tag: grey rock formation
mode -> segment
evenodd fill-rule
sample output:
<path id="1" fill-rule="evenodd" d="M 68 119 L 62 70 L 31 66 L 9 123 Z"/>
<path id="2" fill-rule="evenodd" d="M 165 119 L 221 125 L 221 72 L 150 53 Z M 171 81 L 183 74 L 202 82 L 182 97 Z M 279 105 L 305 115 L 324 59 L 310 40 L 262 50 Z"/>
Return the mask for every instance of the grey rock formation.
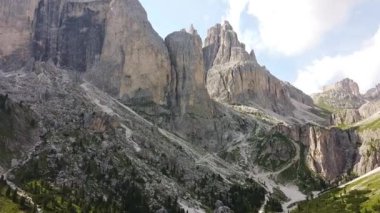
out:
<path id="1" fill-rule="evenodd" d="M 185 113 L 196 108 L 200 111 L 204 110 L 204 114 L 210 113 L 210 104 L 211 100 L 207 92 L 205 84 L 205 74 L 202 49 L 202 40 L 193 27 L 188 33 L 184 30 L 170 34 L 166 37 L 165 42 L 168 48 L 172 67 L 170 78 L 169 107 L 181 116 Z"/>
<path id="2" fill-rule="evenodd" d="M 20 67 L 24 65 L 30 58 L 31 51 L 30 50 L 30 45 L 32 32 L 32 23 L 34 19 L 35 12 L 35 8 L 37 7 L 38 0 L 2 0 L 0 3 L 0 62 L 0 68 L 5 70 L 10 69 L 15 69 Z"/>
<path id="3" fill-rule="evenodd" d="M 359 110 L 357 109 L 343 109 L 333 113 L 331 116 L 331 123 L 337 125 L 348 125 L 356 123 L 363 119 L 363 117 Z"/>
<path id="4" fill-rule="evenodd" d="M 373 88 L 369 90 L 368 90 L 364 96 L 365 97 L 368 99 L 372 100 L 376 99 L 380 99 L 380 84 L 377 84 L 379 85 L 375 85 L 377 86 Z"/>
<path id="5" fill-rule="evenodd" d="M 40 0 L 36 11 L 36 15 L 34 23 L 32 49 L 34 59 L 41 61 L 46 61 L 51 60 L 60 67 L 71 70 L 83 72 L 91 68 L 102 52 L 103 43 L 105 34 L 105 20 L 108 9 L 108 2 L 103 0 L 101 1 L 89 1 L 85 2 L 77 1 L 55 0 Z"/>
<path id="6" fill-rule="evenodd" d="M 312 97 L 317 105 L 331 112 L 332 112 L 331 120 L 332 124 L 339 125 L 349 125 L 357 122 L 365 118 L 361 113 L 359 109 L 366 101 L 364 97 L 360 93 L 358 84 L 352 80 L 347 78 L 334 84 L 327 86 L 325 86 L 322 93 L 316 94 Z"/>
<path id="7" fill-rule="evenodd" d="M 364 98 L 361 96 L 358 85 L 357 83 L 350 79 L 345 79 L 334 84 L 324 87 L 322 93 L 316 94 L 313 97 L 316 103 L 321 106 L 333 109 L 357 109 L 365 103 Z"/>
<path id="8" fill-rule="evenodd" d="M 0 162 L 0 166 L 4 169 L 9 169 L 11 166 L 11 162 L 14 162 L 23 157 L 25 157 L 25 153 L 33 147 L 39 141 L 40 131 L 39 121 L 38 117 L 28 105 L 22 102 L 17 103 L 6 95 L 0 94 Z"/>
<path id="9" fill-rule="evenodd" d="M 93 68 L 87 77 L 98 86 L 109 93 L 121 98 L 127 103 L 142 103 L 153 102 L 157 104 L 166 104 L 166 91 L 168 83 L 168 77 L 170 74 L 170 62 L 167 49 L 163 41 L 160 37 L 154 30 L 148 20 L 146 12 L 137 0 L 115 0 L 110 3 L 105 23 L 106 27 L 103 47 L 99 62 Z"/>
<path id="10" fill-rule="evenodd" d="M 314 102 L 312 98 L 311 97 L 300 90 L 292 85 L 288 82 L 284 82 L 285 87 L 286 87 L 289 94 L 291 98 L 295 100 L 308 106 L 314 106 Z"/>
<path id="11" fill-rule="evenodd" d="M 335 180 L 343 174 L 347 173 L 351 169 L 352 169 L 355 163 L 355 158 L 357 150 L 356 147 L 359 142 L 359 139 L 353 131 L 344 131 L 335 128 L 329 129 L 320 128 L 316 127 L 310 127 L 309 130 L 308 147 L 309 147 L 307 160 L 310 167 L 313 171 L 320 175 L 328 181 Z"/>
<path id="12" fill-rule="evenodd" d="M 239 62 L 248 60 L 252 59 L 256 60 L 254 52 L 251 52 L 251 55 L 247 53 L 245 49 L 245 45 L 238 40 L 237 33 L 233 31 L 233 29 L 229 22 L 225 21 L 223 25 L 219 24 L 209 29 L 207 37 L 205 40 L 204 49 L 204 58 L 206 70 L 209 70 L 212 66 L 216 65 L 223 64 L 230 62 Z"/>
<path id="13" fill-rule="evenodd" d="M 354 168 L 354 172 L 359 175 L 362 175 L 373 170 L 374 169 L 380 167 L 380 132 L 377 130 L 371 130 L 370 129 L 363 131 L 359 132 L 359 138 L 361 139 L 362 143 L 362 144 L 359 149 L 357 159 L 357 163 Z"/>
<path id="14" fill-rule="evenodd" d="M 116 0 L 112 1 L 104 0 L 75 1 L 61 0 L 35 0 L 24 3 L 20 1 L 7 1 L 1 1 L 0 9 L 1 13 L 0 18 L 2 34 L 0 36 L 0 41 L 3 45 L 0 50 L 1 62 L 0 67 L 10 64 L 22 65 L 32 57 L 38 61 L 51 61 L 59 67 L 80 72 L 86 72 L 88 79 L 104 90 L 128 103 L 133 102 L 153 102 L 159 104 L 166 104 L 166 96 L 168 80 L 170 73 L 170 62 L 167 49 L 162 39 L 153 29 L 148 21 L 146 13 L 138 0 Z M 15 62 L 12 57 L 24 63 Z"/>
<path id="15" fill-rule="evenodd" d="M 225 22 L 223 26 L 217 25 L 208 31 L 208 35 L 205 41 L 205 45 L 203 49 L 207 72 L 207 88 L 209 93 L 212 98 L 220 102 L 224 102 L 230 104 L 238 104 L 258 106 L 267 109 L 272 110 L 277 113 L 282 114 L 291 113 L 294 108 L 290 100 L 288 92 L 280 80 L 271 75 L 269 71 L 259 65 L 256 60 L 254 53 L 248 54 L 245 49 L 245 45 L 239 42 L 236 34 L 229 23 Z"/>
<path id="16" fill-rule="evenodd" d="M 327 92 L 331 90 L 344 92 L 345 93 L 355 96 L 360 96 L 360 93 L 358 84 L 351 79 L 347 78 L 344 79 L 332 85 L 325 86 L 323 89 L 323 92 Z"/>

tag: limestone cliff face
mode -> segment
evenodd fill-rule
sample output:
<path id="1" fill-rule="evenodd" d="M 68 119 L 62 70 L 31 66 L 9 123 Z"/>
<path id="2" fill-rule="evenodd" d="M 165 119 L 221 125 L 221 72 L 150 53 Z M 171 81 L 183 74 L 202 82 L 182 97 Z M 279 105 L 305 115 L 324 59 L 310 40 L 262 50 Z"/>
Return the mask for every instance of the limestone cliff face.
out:
<path id="1" fill-rule="evenodd" d="M 257 63 L 254 53 L 248 54 L 245 50 L 244 44 L 240 43 L 236 34 L 227 21 L 223 26 L 217 25 L 209 30 L 203 49 L 207 72 L 207 88 L 209 93 L 212 98 L 218 101 L 233 104 L 253 105 L 268 109 L 281 114 L 287 113 L 291 114 L 294 107 L 291 103 L 289 95 L 286 89 L 280 80 L 271 75 L 269 71 Z"/>
<path id="2" fill-rule="evenodd" d="M 354 168 L 354 172 L 360 175 L 367 173 L 378 167 L 380 167 L 380 132 L 377 130 L 364 130 L 366 131 L 359 132 L 359 136 L 362 142 L 363 142 L 359 150 L 359 152 L 357 160 L 358 161 Z"/>
<path id="3" fill-rule="evenodd" d="M 309 145 L 308 154 L 308 158 L 307 158 L 309 167 L 315 172 L 323 177 L 327 180 L 333 180 L 339 177 L 347 172 L 352 169 L 355 163 L 356 151 L 356 147 L 359 140 L 355 133 L 352 131 L 344 131 L 335 128 L 329 129 L 315 127 L 311 127 L 309 130 L 309 136 L 308 141 Z"/>
<path id="4" fill-rule="evenodd" d="M 193 28 L 187 32 L 184 30 L 170 34 L 166 37 L 165 42 L 168 48 L 172 67 L 170 79 L 169 106 L 178 113 L 182 115 L 188 111 L 188 108 L 201 108 L 207 112 L 211 101 L 206 89 L 205 82 L 205 74 L 202 49 L 202 42 L 200 37 Z"/>
<path id="5" fill-rule="evenodd" d="M 334 84 L 327 86 L 323 87 L 323 92 L 318 94 L 314 95 L 314 99 L 317 104 L 328 107 L 334 109 L 357 109 L 365 103 L 365 102 L 359 91 L 359 88 L 357 83 L 350 79 L 345 79 Z"/>
<path id="6" fill-rule="evenodd" d="M 309 168 L 328 182 L 334 182 L 351 171 L 358 175 L 362 175 L 380 166 L 380 150 L 379 141 L 380 135 L 379 131 L 373 130 L 357 131 L 355 128 L 344 130 L 337 128 L 327 128 L 310 125 L 300 126 L 292 126 L 278 125 L 271 130 L 274 132 L 279 132 L 296 141 L 303 144 L 306 148 L 304 153 L 307 157 L 307 164 Z"/>
<path id="7" fill-rule="evenodd" d="M 145 102 L 154 102 L 158 104 L 166 104 L 166 93 L 170 71 L 170 61 L 167 49 L 161 37 L 153 29 L 147 18 L 147 14 L 138 0 L 115 0 L 110 3 L 108 12 L 106 18 L 105 38 L 100 61 L 95 67 L 92 72 L 92 79 L 98 87 L 102 88 L 108 92 L 118 96 L 128 103 Z"/>
<path id="8" fill-rule="evenodd" d="M 99 57 L 101 53 L 103 44 L 105 27 L 105 18 L 108 8 L 108 2 L 104 0 L 100 1 L 88 1 L 84 2 L 78 1 L 54 0 L 40 0 L 36 9 L 36 16 L 34 22 L 32 49 L 35 60 L 44 61 L 52 60 L 57 65 L 62 68 L 83 72 L 87 71 Z"/>
<path id="9" fill-rule="evenodd" d="M 32 31 L 32 23 L 34 19 L 35 9 L 37 6 L 38 0 L 2 0 L 0 3 L 0 62 L 0 69 L 6 69 L 9 67 L 12 69 L 22 66 L 29 59 L 30 53 L 30 46 Z"/>
<path id="10" fill-rule="evenodd" d="M 343 124 L 348 125 L 358 122 L 363 119 L 362 115 L 358 109 L 341 109 L 341 110 L 334 112 L 331 116 L 331 123 L 337 125 Z"/>
<path id="11" fill-rule="evenodd" d="M 252 51 L 252 56 L 247 53 L 245 49 L 245 45 L 238 40 L 237 32 L 234 32 L 232 26 L 226 21 L 223 25 L 219 24 L 209 29 L 207 38 L 205 39 L 204 50 L 204 58 L 205 62 L 206 70 L 210 69 L 212 66 L 217 65 L 224 64 L 230 62 L 237 62 L 246 61 L 252 59 L 256 60 L 254 53 Z"/>
<path id="12" fill-rule="evenodd" d="M 332 124 L 339 125 L 343 124 L 348 125 L 358 122 L 364 118 L 361 114 L 359 109 L 366 101 L 364 97 L 360 94 L 359 87 L 357 83 L 350 79 L 347 78 L 334 84 L 324 87 L 322 93 L 316 94 L 313 97 L 316 104 L 332 112 L 331 121 Z"/>
<path id="13" fill-rule="evenodd" d="M 367 92 L 364 96 L 368 99 L 372 100 L 376 99 L 380 99 L 380 84 L 377 85 L 373 88 L 367 91 Z"/>
<path id="14" fill-rule="evenodd" d="M 289 83 L 288 82 L 284 82 L 284 86 L 286 87 L 290 97 L 295 100 L 308 106 L 314 106 L 314 102 L 312 98 L 311 97 Z"/>
<path id="15" fill-rule="evenodd" d="M 0 39 L 0 56 L 1 60 L 0 67 L 7 70 L 15 70 L 9 64 L 23 65 L 24 62 L 32 58 L 38 61 L 49 61 L 61 68 L 85 73 L 89 80 L 107 92 L 122 99 L 127 103 L 138 102 L 154 102 L 158 104 L 166 104 L 166 96 L 170 72 L 170 61 L 167 49 L 162 39 L 154 30 L 148 21 L 146 13 L 138 0 L 35 0 L 28 1 L 20 0 L 14 1 L 6 0 L 0 2 L 0 28 L 1 32 Z"/>

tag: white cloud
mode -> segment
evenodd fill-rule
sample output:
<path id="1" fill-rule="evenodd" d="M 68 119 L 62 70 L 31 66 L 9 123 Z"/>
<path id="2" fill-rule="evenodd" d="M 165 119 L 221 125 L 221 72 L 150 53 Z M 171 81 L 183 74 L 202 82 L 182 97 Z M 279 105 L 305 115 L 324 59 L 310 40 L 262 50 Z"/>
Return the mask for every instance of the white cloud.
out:
<path id="1" fill-rule="evenodd" d="M 346 20 L 350 12 L 357 4 L 364 0 L 229 0 L 229 9 L 226 17 L 231 23 L 241 36 L 243 34 L 259 34 L 260 45 L 269 51 L 281 53 L 287 55 L 294 55 L 299 54 L 316 45 L 327 32 Z M 246 32 L 240 27 L 241 19 L 241 13 L 246 12 L 257 19 L 258 23 L 258 33 Z M 244 43 L 253 43 L 249 40 L 257 40 L 257 37 L 245 38 Z"/>
<path id="2" fill-rule="evenodd" d="M 228 20 L 235 30 L 239 31 L 240 34 L 241 26 L 240 28 L 241 16 L 244 10 L 245 11 L 247 6 L 249 2 L 249 0 L 229 0 L 229 8 L 225 17 L 221 18 L 227 20 Z"/>
<path id="3" fill-rule="evenodd" d="M 361 88 L 361 92 L 365 92 L 376 84 L 380 83 L 380 62 L 379 58 L 380 54 L 380 25 L 378 30 L 372 38 L 365 42 L 359 50 L 347 55 L 339 55 L 331 57 L 324 57 L 313 62 L 302 70 L 298 71 L 298 75 L 294 85 L 309 94 L 319 92 L 321 88 L 327 84 L 332 83 L 346 77 L 350 78 L 357 82 Z"/>

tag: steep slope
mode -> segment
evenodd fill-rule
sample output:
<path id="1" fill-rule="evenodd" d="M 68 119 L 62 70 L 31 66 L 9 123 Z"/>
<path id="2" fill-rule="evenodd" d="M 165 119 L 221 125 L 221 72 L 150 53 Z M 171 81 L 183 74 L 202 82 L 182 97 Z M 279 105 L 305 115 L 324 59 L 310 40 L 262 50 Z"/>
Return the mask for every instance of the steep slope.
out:
<path id="1" fill-rule="evenodd" d="M 25 157 L 26 152 L 33 148 L 34 144 L 38 141 L 39 131 L 39 126 L 38 119 L 34 112 L 27 106 L 22 101 L 18 103 L 13 102 L 7 95 L 0 95 L 0 156 L 1 154 L 0 163 L 0 172 L 3 172 L 13 166 L 18 164 L 17 158 Z"/>
<path id="2" fill-rule="evenodd" d="M 316 198 L 310 201 L 302 202 L 299 207 L 292 212 L 380 212 L 379 198 L 380 199 L 380 169 L 375 169 L 367 174 L 348 183 L 323 193 Z"/>
<path id="3" fill-rule="evenodd" d="M 65 210 L 71 204 L 82 210 L 89 209 L 100 211 L 111 208 L 116 210 L 125 209 L 135 212 L 145 212 L 158 210 L 163 207 L 169 210 L 179 208 L 179 202 L 199 208 L 213 208 L 216 200 L 222 200 L 224 204 L 236 209 L 243 207 L 258 209 L 264 200 L 265 189 L 251 181 L 245 182 L 246 176 L 244 170 L 221 159 L 215 155 L 205 158 L 207 151 L 176 135 L 154 125 L 117 100 L 88 83 L 75 82 L 67 71 L 58 69 L 49 64 L 37 63 L 33 71 L 25 72 L 20 78 L 18 73 L 0 76 L 3 83 L 1 93 L 7 93 L 15 100 L 25 100 L 24 104 L 30 106 L 39 117 L 39 121 L 46 131 L 41 135 L 42 142 L 31 155 L 30 159 L 7 171 L 7 178 L 32 195 L 33 200 L 47 210 L 58 209 Z M 244 207 L 227 198 L 237 190 L 241 192 L 253 190 L 256 202 Z M 21 88 L 10 86 L 17 77 Z M 33 189 L 36 187 L 47 193 L 40 194 Z M 51 199 L 63 200 L 59 203 L 54 203 Z M 67 188 L 76 192 L 67 194 Z M 221 196 L 215 197 L 214 191 Z M 40 83 L 42 87 L 34 87 Z M 46 200 L 47 206 L 42 205 Z"/>
<path id="4" fill-rule="evenodd" d="M 352 129 L 329 128 L 329 113 L 315 106 L 309 96 L 288 83 L 282 82 L 257 62 L 254 52 L 248 53 L 228 22 L 210 29 L 203 48 L 201 39 L 194 28 L 172 33 L 163 40 L 153 29 L 141 4 L 136 0 L 43 0 L 24 3 L 4 0 L 1 4 L 1 11 L 23 11 L 15 15 L 0 15 L 1 29 L 11 33 L 6 36 L 0 35 L 1 51 L 0 94 L 4 103 L 0 114 L 12 127 L 0 122 L 0 134 L 12 135 L 12 140 L 2 138 L 0 151 L 11 152 L 12 156 L 0 155 L 0 173 L 5 175 L 9 185 L 20 190 L 28 199 L 49 211 L 66 211 L 74 208 L 86 211 L 126 210 L 130 212 L 174 212 L 182 209 L 203 211 L 232 209 L 236 212 L 254 212 L 260 209 L 268 209 L 270 205 L 286 208 L 293 202 L 303 199 L 305 193 L 323 188 L 326 182 L 336 183 L 350 173 L 362 174 L 379 165 L 378 133 L 376 119 L 368 120 Z M 362 115 L 361 109 L 372 116 L 372 105 L 366 104 L 354 82 L 347 80 L 325 91 L 337 91 L 338 107 L 352 107 Z M 368 93 L 368 99 L 376 99 L 376 89 Z M 7 45 L 7 36 L 14 37 L 10 41 Z M 31 123 L 39 123 L 34 130 Z M 344 99 L 351 100 L 347 106 Z"/>

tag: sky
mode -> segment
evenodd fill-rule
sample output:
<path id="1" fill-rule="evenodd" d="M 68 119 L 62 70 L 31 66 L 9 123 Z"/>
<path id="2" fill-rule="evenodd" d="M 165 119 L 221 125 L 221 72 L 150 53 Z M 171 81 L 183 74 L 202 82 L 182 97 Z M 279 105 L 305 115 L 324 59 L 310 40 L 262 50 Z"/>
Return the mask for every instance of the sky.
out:
<path id="1" fill-rule="evenodd" d="M 282 80 L 287 81 L 309 94 L 320 92 L 322 87 L 345 78 L 351 78 L 359 84 L 362 94 L 380 82 L 380 0 L 180 0 L 167 0 L 163 1 L 151 0 L 140 0 L 147 12 L 150 21 L 155 29 L 163 38 L 172 32 L 189 27 L 192 23 L 203 39 L 207 36 L 207 29 L 227 19 L 238 34 L 240 41 L 246 44 L 247 50 L 254 50 L 261 65 L 265 65 L 273 75 Z"/>

